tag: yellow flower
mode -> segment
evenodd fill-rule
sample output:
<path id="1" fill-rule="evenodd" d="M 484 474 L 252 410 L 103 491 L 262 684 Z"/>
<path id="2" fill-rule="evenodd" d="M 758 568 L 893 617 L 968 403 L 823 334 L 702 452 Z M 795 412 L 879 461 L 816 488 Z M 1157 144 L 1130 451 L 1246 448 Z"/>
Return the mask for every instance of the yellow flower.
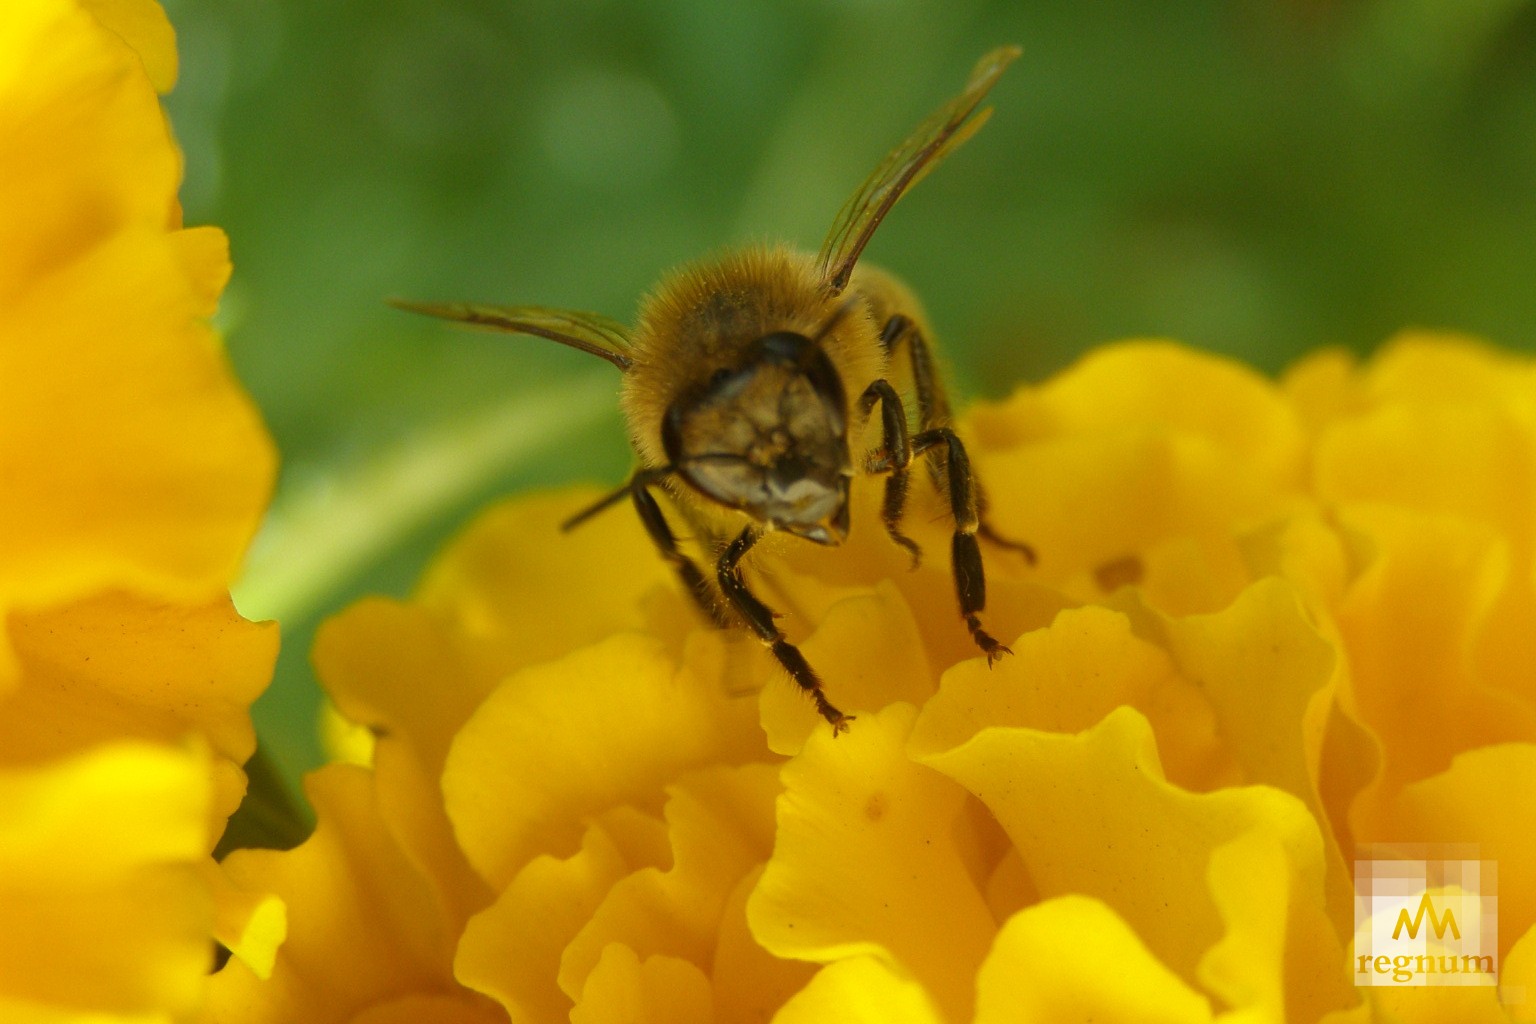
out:
<path id="1" fill-rule="evenodd" d="M 11 0 L 0 15 L 0 259 L 0 797 L 0 1019 L 189 1019 L 202 1003 L 211 953 L 216 878 L 209 854 L 246 787 L 242 766 L 255 748 L 247 708 L 269 677 L 276 646 L 275 627 L 246 622 L 231 607 L 227 589 L 272 485 L 274 452 L 254 410 L 229 374 L 218 338 L 207 324 L 229 271 L 224 235 L 213 228 L 182 229 L 176 194 L 182 166 L 155 91 L 175 79 L 174 41 L 160 8 L 147 0 Z M 236 946 L 249 917 L 231 903 L 219 927 Z"/>
<path id="2" fill-rule="evenodd" d="M 371 768 L 328 767 L 314 783 L 351 803 L 321 808 L 322 834 L 303 849 L 241 861 L 243 884 L 280 890 L 312 936 L 303 950 L 281 951 L 270 983 L 234 963 L 214 983 L 243 1008 L 216 1020 L 290 1019 L 298 986 L 348 978 L 308 1020 L 403 1019 L 405 1000 L 437 999 L 467 1020 L 720 1022 L 1417 1021 L 1532 1019 L 1520 995 L 1536 984 L 1536 650 L 1528 627 L 1536 610 L 1536 365 L 1458 338 L 1403 336 L 1366 364 L 1321 352 L 1274 384 L 1236 364 L 1163 342 L 1111 345 L 1050 382 L 974 412 L 964 421 L 999 531 L 1036 545 L 1039 565 L 990 549 L 987 623 L 1014 651 L 989 669 L 958 620 L 943 558 L 914 571 L 878 528 L 878 485 L 856 490 L 853 537 L 839 550 L 785 543 L 752 564 L 836 701 L 859 718 L 836 738 L 754 642 L 704 627 L 632 518 L 616 511 L 567 536 L 556 525 L 593 495 L 569 492 L 515 500 L 490 511 L 438 559 L 412 601 L 365 600 L 328 623 L 314 659 L 341 715 L 376 735 Z M 1499 866 L 1503 988 L 1357 989 L 1352 973 L 1353 856 L 1365 843 L 1477 843 Z M 933 496 L 907 520 L 925 550 L 945 550 L 942 504 Z"/>

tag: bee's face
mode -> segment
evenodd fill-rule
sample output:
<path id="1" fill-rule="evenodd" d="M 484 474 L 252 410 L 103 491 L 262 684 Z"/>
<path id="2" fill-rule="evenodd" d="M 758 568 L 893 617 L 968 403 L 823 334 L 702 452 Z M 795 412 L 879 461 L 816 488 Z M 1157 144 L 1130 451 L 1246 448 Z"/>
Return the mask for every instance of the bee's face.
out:
<path id="1" fill-rule="evenodd" d="M 803 335 L 778 331 L 750 345 L 739 365 L 722 369 L 672 404 L 664 422 L 663 439 L 671 462 L 686 481 L 715 502 L 745 511 L 760 521 L 818 543 L 838 545 L 847 534 L 850 469 L 846 436 L 846 399 L 836 371 L 821 348 Z"/>

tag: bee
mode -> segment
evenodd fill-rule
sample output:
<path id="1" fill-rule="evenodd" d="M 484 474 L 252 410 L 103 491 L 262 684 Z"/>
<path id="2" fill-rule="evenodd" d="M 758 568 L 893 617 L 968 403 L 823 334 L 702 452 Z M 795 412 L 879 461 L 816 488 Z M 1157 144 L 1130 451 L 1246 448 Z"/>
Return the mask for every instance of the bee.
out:
<path id="1" fill-rule="evenodd" d="M 644 300 L 634 329 L 597 314 L 531 306 L 393 302 L 399 308 L 466 324 L 545 338 L 597 356 L 623 371 L 621 403 L 639 465 L 626 483 L 565 522 L 565 530 L 628 498 L 656 548 L 709 619 L 722 628 L 744 627 L 763 643 L 838 735 L 852 719 L 831 702 L 815 669 L 776 625 L 774 611 L 755 595 L 743 572 L 745 558 L 765 535 L 779 531 L 824 546 L 840 545 L 850 530 L 850 481 L 857 472 L 885 477 L 881 515 L 886 534 L 918 563 L 920 548 L 901 531 L 914 464 L 925 459 L 931 481 L 947 499 L 953 522 L 951 564 L 960 615 L 989 664 L 1010 651 L 982 627 L 986 588 L 978 535 L 1035 561 L 1030 547 L 1000 538 L 985 524 L 983 499 L 963 443 L 950 426 L 950 406 L 935 365 L 927 327 L 912 294 L 890 274 L 857 263 L 876 229 L 903 194 L 980 128 L 991 112 L 977 107 L 1020 50 L 1002 46 L 981 58 L 959 95 L 939 109 L 885 157 L 843 207 L 817 255 L 776 247 L 734 251 L 672 273 Z M 713 583 L 683 548 L 658 493 L 714 558 Z M 881 444 L 858 461 L 851 457 L 850 444 L 878 409 Z M 914 404 L 909 408 L 893 380 L 903 380 Z"/>

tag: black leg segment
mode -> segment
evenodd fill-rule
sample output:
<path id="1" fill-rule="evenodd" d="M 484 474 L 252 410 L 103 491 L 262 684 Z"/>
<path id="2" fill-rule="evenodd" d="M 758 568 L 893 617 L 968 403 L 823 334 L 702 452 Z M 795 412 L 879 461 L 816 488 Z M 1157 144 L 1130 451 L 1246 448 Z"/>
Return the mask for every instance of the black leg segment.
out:
<path id="1" fill-rule="evenodd" d="M 912 456 L 905 411 L 899 396 L 888 382 L 882 379 L 872 382 L 861 396 L 858 405 L 861 420 L 867 418 L 876 402 L 880 403 L 882 418 L 882 448 L 870 457 L 866 470 L 873 473 L 884 472 L 889 474 L 886 479 L 882 509 L 882 520 L 889 537 L 911 555 L 911 567 L 916 570 L 921 560 L 921 548 L 899 530 L 904 511 L 909 482 L 908 469 Z"/>
<path id="2" fill-rule="evenodd" d="M 910 318 L 896 313 L 885 324 L 879 337 L 888 354 L 894 354 L 898 345 L 905 344 L 910 363 L 917 406 L 919 430 L 926 431 L 947 424 L 950 418 L 950 408 L 930 349 L 920 329 Z M 1030 565 L 1036 565 L 1036 552 L 1027 544 L 1006 538 L 998 534 L 987 521 L 987 505 L 981 484 L 973 475 L 978 523 L 977 535 L 994 544 L 1022 555 Z M 942 460 L 933 460 L 930 464 L 935 484 L 943 489 L 945 466 Z"/>
<path id="3" fill-rule="evenodd" d="M 880 339 L 888 354 L 894 355 L 898 346 L 905 345 L 910 363 L 920 431 L 947 423 L 950 417 L 950 408 L 931 352 L 922 333 L 915 322 L 905 315 L 895 314 L 885 324 L 880 335 Z"/>
<path id="4" fill-rule="evenodd" d="M 912 440 L 913 454 L 946 453 L 950 504 L 956 527 L 952 542 L 952 568 L 960 610 L 975 642 L 987 655 L 989 665 L 1003 654 L 1012 652 L 982 628 L 979 615 L 985 609 L 986 593 L 984 571 L 976 535 L 980 526 L 973 478 L 964 444 L 950 428 L 941 426 L 918 434 Z"/>
<path id="5" fill-rule="evenodd" d="M 707 581 L 695 562 L 681 551 L 659 504 L 649 489 L 671 473 L 671 467 L 638 471 L 622 486 L 564 522 L 561 529 L 569 531 L 628 496 L 649 536 L 664 560 L 671 565 L 691 597 L 713 624 L 721 628 L 729 628 L 731 623 L 714 597 Z"/>
<path id="6" fill-rule="evenodd" d="M 712 599 L 708 584 L 696 563 L 677 547 L 676 540 L 655 498 L 645 486 L 636 486 L 631 491 L 634 506 L 649 535 L 664 559 L 671 564 L 685 588 L 693 597 L 696 603 L 715 626 L 728 629 L 730 623 L 717 603 Z"/>
<path id="7" fill-rule="evenodd" d="M 801 651 L 787 640 L 774 623 L 774 613 L 749 591 L 743 579 L 739 562 L 761 536 L 756 528 L 748 525 L 722 554 L 717 564 L 717 579 L 723 594 L 757 637 L 770 649 L 780 664 L 797 684 L 810 696 L 820 714 L 831 724 L 834 736 L 846 731 L 854 716 L 845 715 L 828 701 L 821 682 Z"/>
<path id="8" fill-rule="evenodd" d="M 995 531 L 986 518 L 986 510 L 983 506 L 979 511 L 979 520 L 978 535 L 993 544 L 1019 554 L 1032 566 L 1037 565 L 1037 556 L 1033 547 L 1026 543 L 1010 539 L 1002 536 Z"/>

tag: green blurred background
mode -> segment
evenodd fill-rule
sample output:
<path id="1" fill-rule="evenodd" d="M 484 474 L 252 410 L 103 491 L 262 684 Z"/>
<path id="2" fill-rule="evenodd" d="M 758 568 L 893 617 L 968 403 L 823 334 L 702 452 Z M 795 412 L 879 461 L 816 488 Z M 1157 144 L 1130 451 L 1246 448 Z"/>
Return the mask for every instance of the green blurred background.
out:
<path id="1" fill-rule="evenodd" d="M 816 248 L 837 208 L 888 147 L 956 90 L 981 52 L 1008 41 L 1026 51 L 994 91 L 994 120 L 889 218 L 865 256 L 904 275 L 926 300 L 960 392 L 990 398 L 1055 372 L 1093 344 L 1130 335 L 1167 335 L 1277 371 L 1306 350 L 1329 343 L 1365 351 L 1406 325 L 1454 327 L 1530 351 L 1536 331 L 1536 5 L 1527 0 L 1017 3 L 958 0 L 514 2 L 507 0 L 169 0 L 184 67 L 168 106 L 187 157 L 186 218 L 226 228 L 237 268 L 221 312 L 235 366 L 265 412 L 285 459 L 277 500 L 236 598 L 246 615 L 281 619 L 285 642 L 277 682 L 256 708 L 264 743 L 288 779 L 318 762 L 315 685 L 306 657 L 315 623 L 365 591 L 406 594 L 433 549 L 497 494 L 582 478 L 618 483 L 629 464 L 610 366 L 546 342 L 461 331 L 385 308 L 385 296 L 560 304 L 630 319 L 638 297 L 665 269 L 723 246 L 765 238 Z"/>

